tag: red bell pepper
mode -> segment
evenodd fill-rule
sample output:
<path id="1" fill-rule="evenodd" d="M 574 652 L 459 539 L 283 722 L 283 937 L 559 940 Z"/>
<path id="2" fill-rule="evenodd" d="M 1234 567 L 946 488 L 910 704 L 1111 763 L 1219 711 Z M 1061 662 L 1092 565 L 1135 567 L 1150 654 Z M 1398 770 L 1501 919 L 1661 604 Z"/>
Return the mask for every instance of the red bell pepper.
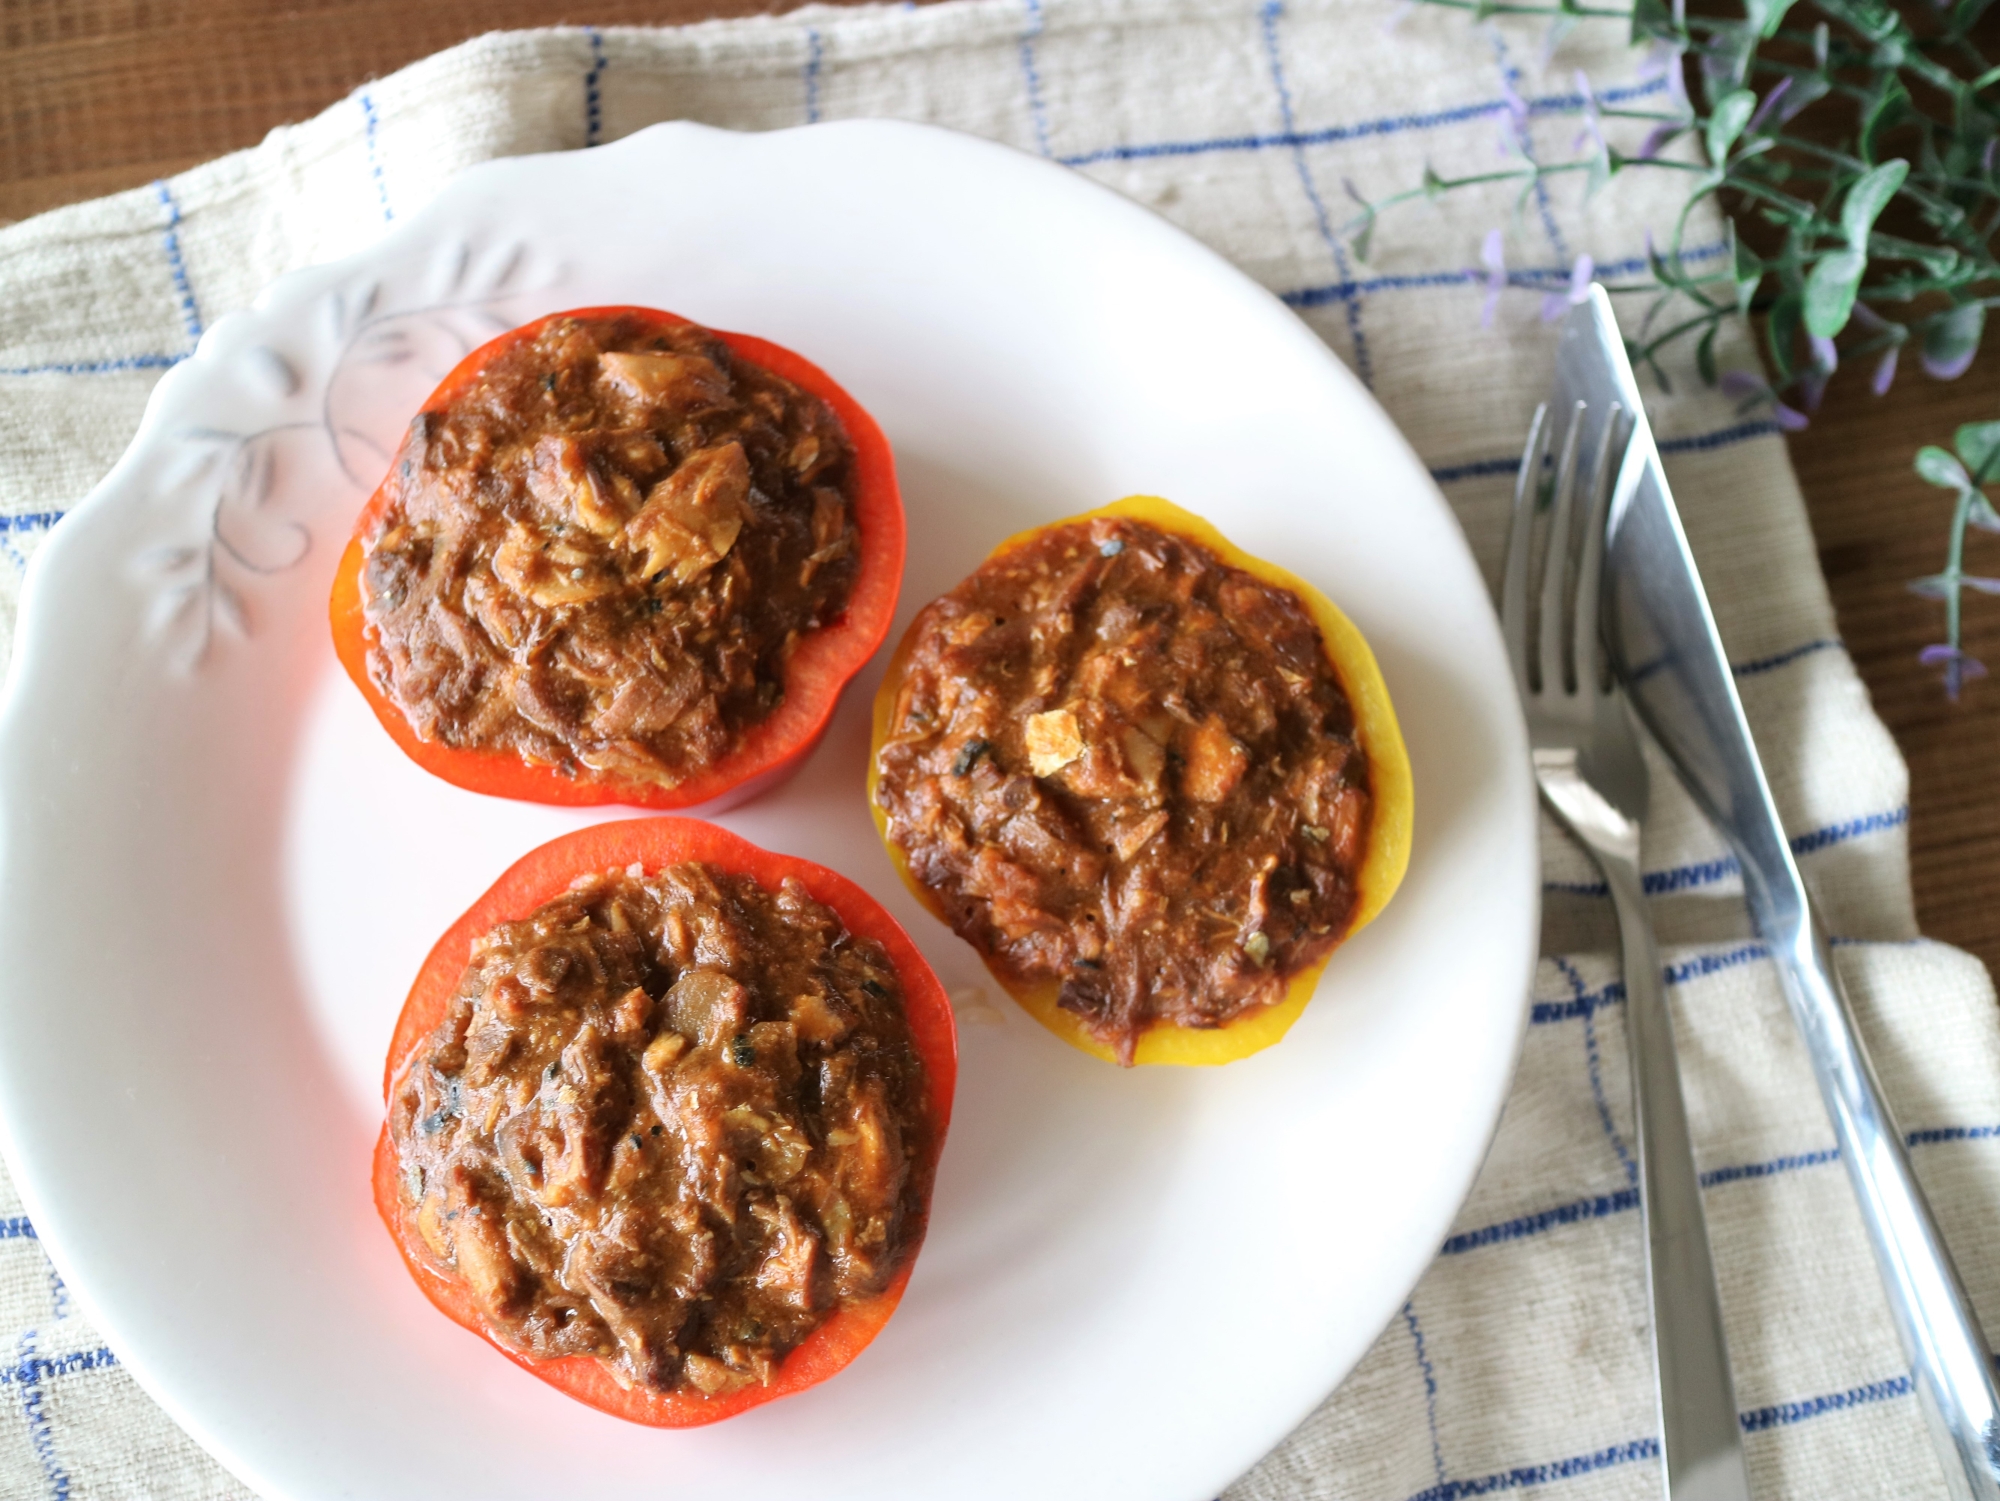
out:
<path id="1" fill-rule="evenodd" d="M 400 1015 L 386 1056 L 385 1101 L 398 1074 L 444 1019 L 477 938 L 502 922 L 522 918 L 566 889 L 579 875 L 639 865 L 649 874 L 676 863 L 699 860 L 773 887 L 789 876 L 838 915 L 850 933 L 881 944 L 901 981 L 912 1039 L 927 1074 L 933 1171 L 949 1125 L 957 1068 L 955 1021 L 943 987 L 905 932 L 873 898 L 845 877 L 803 859 L 766 851 L 721 828 L 691 819 L 663 817 L 606 822 L 559 837 L 522 856 L 444 935 L 428 955 Z M 881 1293 L 837 1312 L 781 1361 L 773 1381 L 712 1397 L 621 1387 L 602 1364 L 588 1356 L 539 1360 L 508 1349 L 486 1327 L 466 1284 L 437 1269 L 402 1198 L 397 1156 L 385 1121 L 373 1159 L 375 1203 L 419 1288 L 447 1318 L 486 1339 L 529 1373 L 594 1408 L 634 1422 L 663 1428 L 705 1425 L 814 1385 L 844 1368 L 880 1332 L 902 1297 L 924 1233 L 920 1222 L 901 1268 Z"/>
<path id="2" fill-rule="evenodd" d="M 655 809 L 721 811 L 784 779 L 814 747 L 829 721 L 843 687 L 880 646 L 893 617 L 900 589 L 906 545 L 905 519 L 889 443 L 868 413 L 821 369 L 785 348 L 746 334 L 713 331 L 740 357 L 820 397 L 837 413 L 853 445 L 855 483 L 852 499 L 859 542 L 857 571 L 843 615 L 803 636 L 787 665 L 784 697 L 774 712 L 747 732 L 733 752 L 669 788 L 579 768 L 570 773 L 504 751 L 457 747 L 419 738 L 392 702 L 376 686 L 365 667 L 370 638 L 361 595 L 362 541 L 394 498 L 401 480 L 393 468 L 360 514 L 335 578 L 329 607 L 337 656 L 391 737 L 417 764 L 452 784 L 477 792 L 528 801 L 573 805 L 619 803 Z M 438 412 L 456 400 L 482 369 L 503 351 L 534 338 L 552 318 L 638 316 L 665 326 L 687 325 L 691 320 L 660 310 L 617 306 L 569 310 L 513 329 L 469 354 L 434 391 L 420 412 Z"/>

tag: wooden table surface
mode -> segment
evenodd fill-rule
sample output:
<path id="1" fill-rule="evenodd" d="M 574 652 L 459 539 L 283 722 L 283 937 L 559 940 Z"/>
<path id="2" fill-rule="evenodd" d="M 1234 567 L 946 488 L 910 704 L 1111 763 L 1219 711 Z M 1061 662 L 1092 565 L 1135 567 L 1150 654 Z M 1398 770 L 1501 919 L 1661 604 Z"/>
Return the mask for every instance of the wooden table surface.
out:
<path id="1" fill-rule="evenodd" d="M 261 0 L 0 0 L 0 222 L 153 180 L 258 141 L 273 125 L 305 119 L 366 81 L 484 30 L 558 24 L 669 24 L 790 7 L 751 0 Z M 1996 675 L 1951 705 L 1916 653 L 1941 635 L 1940 607 L 1908 594 L 1906 582 L 1942 567 L 1949 503 L 1914 477 L 1910 459 L 1919 444 L 1945 441 L 1961 422 L 2000 418 L 2000 358 L 1955 383 L 1941 384 L 1911 372 L 1887 398 L 1872 398 L 1859 378 L 1837 379 L 1815 426 L 1790 440 L 1846 643 L 1911 767 L 1911 837 L 1918 916 L 1926 934 L 1967 948 L 2000 973 L 2000 804 L 1990 750 L 2000 729 L 2000 599 L 1969 599 L 1966 646 L 1995 665 Z M 1967 567 L 2000 575 L 2000 538 L 1975 537 Z"/>

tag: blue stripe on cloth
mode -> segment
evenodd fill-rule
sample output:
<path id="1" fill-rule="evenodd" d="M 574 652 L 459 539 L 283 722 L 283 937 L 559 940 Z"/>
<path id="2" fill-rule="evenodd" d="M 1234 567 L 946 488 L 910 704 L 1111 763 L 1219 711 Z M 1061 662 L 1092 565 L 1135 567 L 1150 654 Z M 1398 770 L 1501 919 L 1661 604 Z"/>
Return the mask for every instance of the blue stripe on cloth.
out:
<path id="1" fill-rule="evenodd" d="M 47 1408 L 43 1382 L 53 1371 L 55 1363 L 38 1356 L 35 1351 L 36 1330 L 24 1331 L 20 1339 L 11 1383 L 17 1388 L 31 1446 L 43 1474 L 48 1494 L 56 1501 L 69 1501 L 72 1480 L 57 1456 L 52 1425 Z"/>
<path id="2" fill-rule="evenodd" d="M 1787 1426 L 1828 1413 L 1911 1395 L 1913 1389 L 1909 1376 L 1905 1374 L 1851 1388 L 1845 1391 L 1762 1408 L 1739 1414 L 1739 1420 L 1745 1432 L 1757 1432 L 1777 1427 Z"/>
<path id="3" fill-rule="evenodd" d="M 1535 1002 L 1531 1008 L 1530 1025 L 1547 1025 L 1591 1016 L 1596 1011 L 1610 1005 L 1622 1002 L 1625 998 L 1625 989 L 1622 982 L 1614 981 L 1599 991 L 1576 996 L 1569 1000 L 1557 1002 Z"/>
<path id="4" fill-rule="evenodd" d="M 1885 812 L 1865 815 L 1842 824 L 1804 834 L 1789 840 L 1794 855 L 1803 855 L 1855 838 L 1904 826 L 1909 820 L 1909 808 L 1905 806 Z"/>
<path id="5" fill-rule="evenodd" d="M 1809 655 L 1830 650 L 1844 650 L 1844 642 L 1839 638 L 1820 638 L 1802 644 L 1789 650 L 1766 657 L 1732 665 L 1732 673 L 1739 678 L 1755 676 L 1780 668 Z"/>
<path id="6" fill-rule="evenodd" d="M 1766 419 L 1742 423 L 1730 428 L 1706 434 L 1663 440 L 1658 442 L 1657 447 L 1662 455 L 1710 451 L 1757 438 L 1779 435 L 1781 431 L 1775 421 Z"/>
<path id="7" fill-rule="evenodd" d="M 1589 1017 L 1603 1007 L 1624 1001 L 1626 994 L 1622 981 L 1612 981 L 1596 992 L 1585 992 L 1579 983 L 1573 984 L 1573 997 L 1563 1001 L 1537 1002 L 1531 1007 L 1530 1025 L 1542 1025 Z M 1663 984 L 1674 986 L 1766 957 L 1769 952 L 1763 943 L 1753 942 L 1719 954 L 1701 955 L 1680 964 L 1665 967 L 1662 972 Z M 1552 961 L 1569 974 L 1567 962 L 1559 956 L 1552 956 Z"/>
<path id="8" fill-rule="evenodd" d="M 808 28 L 806 35 L 808 53 L 803 75 L 805 121 L 809 124 L 820 122 L 819 88 L 823 59 L 823 45 L 821 33 L 815 28 Z"/>
<path id="9" fill-rule="evenodd" d="M 1451 1236 L 1441 1246 L 1439 1255 L 1456 1255 L 1491 1245 L 1531 1237 L 1560 1226 L 1581 1223 L 1636 1209 L 1639 1204 L 1638 1188 L 1628 1187 L 1609 1193 L 1581 1198 L 1565 1204 Z"/>
<path id="10" fill-rule="evenodd" d="M 1453 1255 L 1497 1243 L 1527 1238 L 1558 1226 L 1584 1222 L 1639 1207 L 1638 1188 L 1630 1187 L 1605 1194 L 1581 1197 L 1557 1207 L 1453 1235 L 1441 1246 L 1439 1255 Z M 1782 1156 L 1761 1162 L 1729 1165 L 1700 1174 L 1699 1182 L 1704 1189 L 1769 1178 L 1838 1161 L 1841 1155 L 1838 1146 Z M 2000 1125 L 1982 1125 L 1933 1128 L 1906 1133 L 1905 1142 L 1910 1148 L 1953 1141 L 2000 1138 Z"/>
<path id="11" fill-rule="evenodd" d="M 1453 483 L 1468 479 L 1517 474 L 1520 464 L 1518 457 L 1476 461 L 1457 465 L 1434 467 L 1430 470 L 1433 480 L 1440 485 Z"/>
<path id="12" fill-rule="evenodd" d="M 1428 1357 L 1423 1333 L 1415 1312 L 1413 1301 L 1406 1300 L 1401 1311 L 1413 1342 L 1415 1358 L 1425 1386 L 1428 1427 L 1436 1481 L 1440 1486 L 1447 1482 L 1437 1418 L 1437 1402 L 1438 1388 L 1434 1369 Z"/>
<path id="13" fill-rule="evenodd" d="M 0 1365 L 0 1386 L 18 1384 L 26 1378 L 38 1381 L 55 1377 L 114 1367 L 120 1364 L 113 1352 L 107 1346 L 92 1350 L 74 1352 L 56 1357 L 30 1356 L 11 1365 Z"/>
<path id="14" fill-rule="evenodd" d="M 1781 434 L 1775 422 L 1764 420 L 1737 424 L 1724 429 L 1660 441 L 1656 446 L 1663 455 L 1712 451 L 1759 438 Z M 1516 474 L 1520 466 L 1518 455 L 1433 467 L 1430 471 L 1433 480 L 1441 485 L 1474 478 Z M 1477 274 L 1469 271 L 1460 273 L 1438 273 L 1440 277 L 1450 275 L 1465 281 L 1473 280 Z M 1309 296 L 1312 289 L 1302 293 L 1286 294 L 1286 299 Z"/>
<path id="15" fill-rule="evenodd" d="M 1557 1461 L 1520 1467 L 1469 1480 L 1449 1480 L 1414 1494 L 1408 1501 L 1456 1501 L 1574 1478 L 1623 1464 L 1658 1458 L 1660 1451 L 1657 1439 L 1648 1438 Z"/>
<path id="16" fill-rule="evenodd" d="M 1657 1439 L 1643 1438 L 1554 1462 L 1522 1466 L 1469 1480 L 1446 1480 L 1412 1495 L 1408 1501 L 1456 1501 L 1575 1478 L 1619 1465 L 1658 1458 L 1661 1451 Z M 1832 1413 L 1912 1395 L 1913 1388 L 1909 1375 L 1898 1375 L 1837 1392 L 1738 1413 L 1739 1424 L 1747 1434 L 1803 1422 Z"/>
<path id="17" fill-rule="evenodd" d="M 184 354 L 146 354 L 98 361 L 53 363 L 33 366 L 0 367 L 0 377 L 27 377 L 49 375 L 93 375 L 168 368 L 188 357 Z"/>
<path id="18" fill-rule="evenodd" d="M 1759 1179 L 1840 1160 L 1839 1148 L 1835 1147 L 1800 1154 L 1785 1156 L 1758 1163 L 1750 1163 L 1715 1169 L 1700 1175 L 1699 1181 L 1702 1188 L 1710 1188 L 1733 1182 Z"/>
<path id="19" fill-rule="evenodd" d="M 1346 250 L 1335 232 L 1303 146 L 1295 143 L 1291 148 L 1295 170 L 1312 211 L 1320 237 L 1330 256 L 1342 285 L 1354 281 Z M 1278 97 L 1286 136 L 1297 136 L 1293 99 L 1283 64 L 1276 23 L 1283 14 L 1282 0 L 1264 0 L 1259 15 L 1271 78 Z M 1372 360 L 1362 322 L 1360 297 L 1351 295 L 1342 302 L 1353 352 L 1355 372 L 1364 386 L 1373 389 Z"/>
<path id="20" fill-rule="evenodd" d="M 601 34 L 597 28 L 586 26 L 584 30 L 588 41 L 592 63 L 584 78 L 585 99 L 586 147 L 596 146 L 601 140 L 602 118 L 601 80 L 606 67 L 606 61 Z"/>
<path id="21" fill-rule="evenodd" d="M 163 231 L 163 246 L 183 322 L 191 347 L 200 341 L 204 328 L 187 274 L 177 231 L 182 219 L 180 209 L 167 184 L 162 180 L 156 180 L 154 184 L 158 198 L 169 216 Z"/>
<path id="22" fill-rule="evenodd" d="M 1466 268 L 1388 275 L 1279 292 L 1280 299 L 1295 308 L 1307 309 L 1378 292 L 1428 289 L 1445 286 L 1484 285 L 1487 274 L 1483 269 Z M 1517 268 L 1506 273 L 1509 286 L 1549 291 L 1567 287 L 1572 273 L 1569 266 Z M 1598 276 L 1635 274 L 1648 268 L 1644 258 L 1634 257 L 1597 267 Z M 1682 262 L 1696 262 L 1717 257 L 1728 248 L 1720 243 L 1683 252 Z M 1518 459 L 1481 461 L 1489 472 L 1513 473 L 1518 467 Z"/>
<path id="23" fill-rule="evenodd" d="M 1030 115 L 1039 153 L 1045 158 L 1052 156 L 1049 128 L 1037 60 L 1035 44 L 1043 33 L 1045 22 L 1041 0 L 1025 0 L 1029 22 L 1019 41 L 1019 56 L 1024 78 Z"/>
<path id="24" fill-rule="evenodd" d="M 1905 807 L 1864 815 L 1791 838 L 1789 842 L 1793 855 L 1802 856 L 1858 838 L 1895 829 L 1908 823 L 1909 809 Z M 1711 884 L 1741 872 L 1735 855 L 1726 855 L 1713 860 L 1642 874 L 1642 886 L 1647 895 L 1673 894 Z M 1573 882 L 1553 881 L 1543 883 L 1543 892 L 1592 897 L 1609 896 L 1605 882 Z"/>
<path id="25" fill-rule="evenodd" d="M 1441 1246 L 1439 1255 L 1455 1255 L 1490 1245 L 1527 1238 L 1560 1226 L 1585 1222 L 1636 1209 L 1640 1203 L 1636 1186 L 1601 1194 L 1587 1195 L 1555 1207 L 1452 1235 Z M 1762 1162 L 1723 1166 L 1699 1175 L 1703 1189 L 1768 1178 L 1839 1161 L 1840 1151 L 1835 1147 L 1778 1157 Z M 1912 1147 L 1959 1140 L 1988 1139 L 2000 1135 L 2000 1125 L 1935 1128 L 1906 1134 L 1906 1143 Z"/>
<path id="26" fill-rule="evenodd" d="M 1629 1185 L 1636 1185 L 1638 1181 L 1637 1167 L 1613 1121 L 1602 1081 L 1599 1050 L 1594 1021 L 1594 1007 L 1582 1010 L 1583 1033 L 1588 1079 L 1602 1130 L 1609 1143 Z M 1571 1003 L 1579 1005 L 1587 1001 L 1587 989 L 1580 974 L 1564 956 L 1554 955 L 1550 959 L 1571 988 Z"/>
<path id="27" fill-rule="evenodd" d="M 1990 1139 L 2000 1135 L 2000 1125 L 1944 1127 L 1913 1131 L 1906 1134 L 1906 1143 L 1912 1147 L 1953 1141 Z"/>
<path id="28" fill-rule="evenodd" d="M 1473 121 L 1506 110 L 1505 100 L 1496 99 L 1423 114 L 1403 115 L 1303 131 L 1289 125 L 1280 133 L 1247 135 L 1188 141 L 1113 146 L 1059 158 L 1062 165 L 1081 167 L 1107 161 L 1126 161 L 1227 152 L 1253 152 L 1273 149 L 1306 148 Z M 1581 94 L 1549 95 L 1527 100 L 1530 116 L 1578 112 L 1584 107 Z M 1666 87 L 1663 80 L 1599 91 L 1600 103 L 1622 103 L 1659 93 Z"/>
<path id="29" fill-rule="evenodd" d="M 371 94 L 364 92 L 357 97 L 364 116 L 366 156 L 384 220 L 393 223 L 394 217 L 386 186 L 386 181 L 378 146 L 378 116 Z"/>
<path id="30" fill-rule="evenodd" d="M 29 1218 L 23 1215 L 4 1218 L 0 1218 L 0 1240 L 21 1239 L 38 1239 L 37 1233 Z"/>
<path id="31" fill-rule="evenodd" d="M 1768 949 L 1762 942 L 1746 944 L 1721 953 L 1697 955 L 1683 963 L 1666 967 L 1662 976 L 1667 986 L 1676 986 L 1695 979 L 1726 971 L 1768 956 Z"/>

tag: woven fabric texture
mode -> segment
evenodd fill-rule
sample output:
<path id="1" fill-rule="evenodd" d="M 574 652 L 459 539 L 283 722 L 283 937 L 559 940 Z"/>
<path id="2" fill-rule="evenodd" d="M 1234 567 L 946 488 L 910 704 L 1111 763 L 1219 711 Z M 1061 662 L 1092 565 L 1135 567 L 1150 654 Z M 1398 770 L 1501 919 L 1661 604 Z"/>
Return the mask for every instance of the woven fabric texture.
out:
<path id="1" fill-rule="evenodd" d="M 1553 333 L 1542 308 L 1586 252 L 1607 281 L 1632 275 L 1679 215 L 1686 174 L 1641 167 L 1586 198 L 1578 171 L 1517 202 L 1506 186 L 1411 205 L 1383 220 L 1365 265 L 1340 233 L 1353 211 L 1343 181 L 1376 198 L 1439 173 L 1491 170 L 1505 128 L 1546 162 L 1571 161 L 1591 124 L 1581 74 L 1606 107 L 1666 109 L 1668 88 L 1611 26 L 1578 28 L 1545 56 L 1542 37 L 1424 8 L 1398 17 L 1383 0 L 956 0 L 930 9 L 820 10 L 670 31 L 577 29 L 486 36 L 371 85 L 317 118 L 179 178 L 0 229 L 0 632 L 10 631 L 21 566 L 129 441 L 157 375 L 280 272 L 364 247 L 470 163 L 502 154 L 584 148 L 670 117 L 756 130 L 866 114 L 950 125 L 1053 158 L 1167 215 L 1282 296 L 1372 388 L 1431 467 L 1492 580 L 1527 418 L 1552 374 Z M 1545 825 L 1545 940 L 1519 1076 L 1488 1163 L 1436 1261 L 1357 1370 L 1290 1439 L 1231 1488 L 1230 1501 L 1433 1501 L 1506 1492 L 1592 1500 L 1660 1494 L 1621 989 L 1606 893 L 1582 853 Z M 1838 640 L 1799 495 L 1775 428 L 1702 386 L 1680 355 L 1653 420 L 1795 851 L 1818 890 L 1888 1091 L 1980 1312 L 2000 1318 L 2000 1014 L 1981 966 L 1916 934 L 1907 868 L 1905 772 Z M 1918 1497 L 1944 1493 L 1826 1121 L 1765 953 L 1748 937 L 1735 864 L 1658 765 L 1646 857 L 1723 1294 L 1754 1487 L 1765 1498 Z M 32 1226 L 0 1186 L 0 1495 L 23 1498 L 234 1497 L 245 1494 L 137 1389 L 42 1253 Z M 1484 235 L 1502 228 L 1508 269 L 1491 328 L 1481 326 Z M 1686 251 L 1699 262 L 1723 254 L 1719 221 L 1705 210 L 1691 217 Z M 1726 327 L 1717 351 L 1724 368 L 1753 368 L 1746 330 Z M 1602 128 L 1631 151 L 1646 122 L 1607 117 Z"/>

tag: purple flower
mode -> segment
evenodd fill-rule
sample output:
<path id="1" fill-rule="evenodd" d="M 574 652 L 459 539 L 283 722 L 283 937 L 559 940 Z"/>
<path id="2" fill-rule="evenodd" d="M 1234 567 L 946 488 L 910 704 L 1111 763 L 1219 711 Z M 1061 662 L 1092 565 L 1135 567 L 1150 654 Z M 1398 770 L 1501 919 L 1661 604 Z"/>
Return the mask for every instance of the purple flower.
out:
<path id="1" fill-rule="evenodd" d="M 1890 389 L 1896 374 L 1901 345 L 1895 344 L 1886 349 L 1877 362 L 1871 381 L 1871 389 L 1876 396 L 1884 395 Z"/>
<path id="2" fill-rule="evenodd" d="M 1926 373 L 1940 380 L 1956 380 L 1972 366 L 1972 357 L 1980 351 L 1980 334 L 1986 330 L 1986 309 L 1977 302 L 1964 302 L 1951 310 L 1924 335 L 1924 345 L 1918 354 Z"/>
<path id="3" fill-rule="evenodd" d="M 1599 103 L 1587 75 L 1580 69 L 1574 73 L 1575 83 L 1582 98 L 1584 129 L 1578 134 L 1572 147 L 1573 152 L 1581 151 L 1586 143 L 1592 143 L 1596 153 L 1604 153 L 1608 149 L 1602 132 Z"/>
<path id="4" fill-rule="evenodd" d="M 1956 700 L 1964 683 L 1987 675 L 1985 665 L 1958 647 L 1949 644 L 1941 643 L 1925 646 L 1919 654 L 1920 663 L 1927 666 L 1943 666 L 1945 687 L 1949 698 Z"/>
<path id="5" fill-rule="evenodd" d="M 1812 364 L 1799 375 L 1797 383 L 1803 407 L 1809 412 L 1817 412 L 1829 379 L 1838 367 L 1838 351 L 1831 337 L 1811 336 L 1809 342 L 1813 357 Z"/>
<path id="6" fill-rule="evenodd" d="M 1502 232 L 1498 227 L 1488 231 L 1482 242 L 1481 261 L 1486 268 L 1485 291 L 1481 316 L 1481 327 L 1492 327 L 1500 296 L 1507 283 Z"/>
<path id="7" fill-rule="evenodd" d="M 1728 371 L 1721 376 L 1719 384 L 1724 394 L 1738 401 L 1745 410 L 1753 404 L 1768 403 L 1772 411 L 1773 419 L 1783 431 L 1796 432 L 1809 427 L 1809 418 L 1803 413 L 1787 405 L 1761 376 L 1741 371 Z"/>
<path id="8" fill-rule="evenodd" d="M 1651 43 L 1646 54 L 1638 66 L 1635 75 L 1636 81 L 1645 82 L 1665 76 L 1669 69 L 1679 67 L 1682 51 L 1664 39 L 1656 37 Z"/>
<path id="9" fill-rule="evenodd" d="M 1525 155 L 1527 147 L 1527 126 L 1529 118 L 1529 106 L 1517 90 L 1515 69 L 1502 69 L 1501 90 L 1503 103 L 1499 149 L 1502 155 Z"/>
<path id="10" fill-rule="evenodd" d="M 1676 62 L 1665 74 L 1670 109 L 1682 119 L 1691 121 L 1695 113 L 1686 89 L 1685 71 L 1680 52 L 1675 52 Z"/>
<path id="11" fill-rule="evenodd" d="M 1573 264 L 1568 289 L 1545 294 L 1542 311 L 1542 321 L 1551 322 L 1562 317 L 1568 308 L 1586 300 L 1590 286 L 1594 278 L 1594 262 L 1589 254 L 1579 254 Z"/>
<path id="12" fill-rule="evenodd" d="M 1686 127 L 1683 122 L 1662 121 L 1652 126 L 1642 141 L 1636 153 L 1636 159 L 1649 160 L 1656 156 L 1659 151 L 1673 136 Z"/>
<path id="13" fill-rule="evenodd" d="M 2000 148 L 2000 134 L 1989 138 L 1982 152 L 1981 159 L 1982 172 L 1989 175 L 1994 171 L 1996 148 Z"/>
<path id="14" fill-rule="evenodd" d="M 1694 113 L 1686 92 L 1684 69 L 1684 51 L 1656 39 L 1640 72 L 1640 78 L 1663 76 L 1666 82 L 1670 118 L 1661 120 L 1651 127 L 1638 148 L 1637 159 L 1652 159 L 1672 137 L 1694 124 Z"/>
<path id="15" fill-rule="evenodd" d="M 1793 81 L 1789 75 L 1780 80 L 1764 97 L 1746 125 L 1745 134 L 1756 133 L 1783 100 Z"/>
<path id="16" fill-rule="evenodd" d="M 1953 380 L 1964 374 L 1976 354 L 1976 347 L 1964 350 L 1947 358 L 1934 358 L 1927 352 L 1920 354 L 1920 362 L 1926 373 L 1939 380 Z"/>

